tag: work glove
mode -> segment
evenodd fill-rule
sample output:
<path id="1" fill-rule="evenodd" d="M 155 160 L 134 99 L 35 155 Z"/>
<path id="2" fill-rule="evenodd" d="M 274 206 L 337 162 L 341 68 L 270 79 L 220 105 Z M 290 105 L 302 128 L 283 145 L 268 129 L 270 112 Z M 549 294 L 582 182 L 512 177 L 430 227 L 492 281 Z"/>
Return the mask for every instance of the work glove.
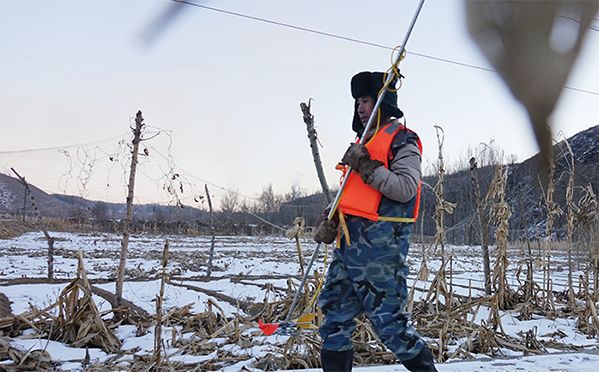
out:
<path id="1" fill-rule="evenodd" d="M 329 244 L 333 242 L 337 236 L 338 227 L 339 223 L 339 219 L 336 213 L 331 220 L 327 219 L 330 212 L 330 208 L 326 208 L 325 210 L 318 219 L 315 226 L 314 235 L 314 240 L 318 243 L 322 243 Z"/>
<path id="2" fill-rule="evenodd" d="M 373 160 L 368 150 L 364 145 L 357 143 L 351 143 L 350 146 L 342 158 L 342 163 L 350 166 L 351 168 L 359 173 L 364 183 L 368 183 L 366 181 L 376 169 L 383 165 L 384 163 L 378 160 Z"/>

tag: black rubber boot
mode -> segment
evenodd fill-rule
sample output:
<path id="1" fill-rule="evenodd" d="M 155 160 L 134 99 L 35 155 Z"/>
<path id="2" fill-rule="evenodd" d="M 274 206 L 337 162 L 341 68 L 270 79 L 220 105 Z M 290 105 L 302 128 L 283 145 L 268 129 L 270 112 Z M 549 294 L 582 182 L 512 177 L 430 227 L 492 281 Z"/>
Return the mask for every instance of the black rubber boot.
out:
<path id="1" fill-rule="evenodd" d="M 414 358 L 406 360 L 402 360 L 401 363 L 409 370 L 415 372 L 438 372 L 434 365 L 434 360 L 430 350 L 426 344 L 425 345 L 419 354 L 417 354 Z"/>
<path id="2" fill-rule="evenodd" d="M 345 351 L 336 351 L 321 349 L 321 361 L 322 367 L 324 372 L 351 372 L 353 363 L 353 348 Z"/>

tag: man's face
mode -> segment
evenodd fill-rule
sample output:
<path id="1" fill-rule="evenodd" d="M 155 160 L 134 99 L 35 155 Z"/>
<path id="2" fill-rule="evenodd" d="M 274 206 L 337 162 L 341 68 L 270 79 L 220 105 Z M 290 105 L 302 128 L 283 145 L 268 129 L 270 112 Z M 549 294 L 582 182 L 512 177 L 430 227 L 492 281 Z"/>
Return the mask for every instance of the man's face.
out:
<path id="1" fill-rule="evenodd" d="M 357 112 L 363 124 L 365 127 L 371 115 L 376 102 L 375 102 L 371 96 L 362 96 L 357 99 L 358 107 Z"/>

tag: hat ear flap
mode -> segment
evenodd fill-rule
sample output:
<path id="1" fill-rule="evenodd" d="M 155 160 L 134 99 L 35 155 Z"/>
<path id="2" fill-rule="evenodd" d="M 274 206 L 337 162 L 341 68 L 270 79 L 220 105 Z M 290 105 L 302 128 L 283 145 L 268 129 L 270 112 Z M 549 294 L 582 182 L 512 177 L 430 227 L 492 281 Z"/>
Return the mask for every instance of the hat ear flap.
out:
<path id="1" fill-rule="evenodd" d="M 358 137 L 361 138 L 364 128 L 364 126 L 357 112 L 359 104 L 356 100 L 355 102 L 354 109 L 354 113 L 352 125 L 352 129 L 356 132 Z"/>

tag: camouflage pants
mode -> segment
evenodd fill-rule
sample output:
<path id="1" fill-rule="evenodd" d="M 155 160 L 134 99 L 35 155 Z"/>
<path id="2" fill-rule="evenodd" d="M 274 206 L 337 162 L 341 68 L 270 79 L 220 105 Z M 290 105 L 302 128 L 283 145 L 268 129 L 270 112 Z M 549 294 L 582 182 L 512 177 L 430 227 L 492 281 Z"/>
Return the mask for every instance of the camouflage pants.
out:
<path id="1" fill-rule="evenodd" d="M 352 349 L 353 345 L 350 338 L 356 326 L 354 319 L 364 313 L 368 316 L 376 333 L 385 346 L 401 360 L 410 359 L 420 352 L 425 343 L 409 322 L 409 314 L 402 311 L 407 301 L 408 293 L 406 279 L 409 269 L 405 262 L 408 251 L 409 240 L 412 224 L 380 221 L 372 221 L 348 215 L 347 220 L 351 246 L 342 239 L 340 249 L 335 249 L 334 258 L 330 265 L 324 288 L 318 299 L 319 304 L 325 315 L 325 319 L 319 330 L 323 341 L 322 349 L 341 351 Z"/>

